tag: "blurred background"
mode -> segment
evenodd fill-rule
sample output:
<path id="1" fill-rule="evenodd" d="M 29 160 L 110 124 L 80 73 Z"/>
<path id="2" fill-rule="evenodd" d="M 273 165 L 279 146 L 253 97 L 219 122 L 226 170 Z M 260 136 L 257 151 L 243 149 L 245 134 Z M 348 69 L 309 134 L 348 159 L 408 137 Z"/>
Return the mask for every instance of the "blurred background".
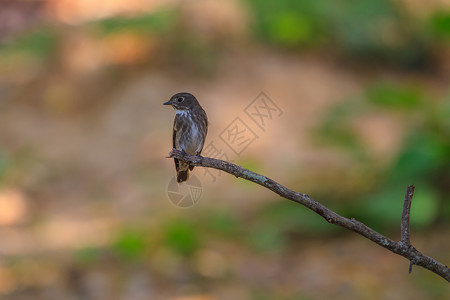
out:
<path id="1" fill-rule="evenodd" d="M 210 123 L 205 153 L 243 166 L 266 175 L 296 191 L 305 192 L 346 217 L 354 217 L 397 241 L 405 187 L 414 183 L 417 189 L 412 204 L 412 242 L 415 247 L 445 264 L 450 265 L 450 0 L 390 0 L 328 1 L 306 0 L 204 0 L 188 1 L 166 0 L 2 0 L 0 6 L 0 296 L 5 299 L 330 299 L 443 299 L 450 294 L 450 287 L 442 278 L 418 266 L 408 275 L 409 262 L 355 234 L 329 224 L 311 212 L 256 185 L 213 170 L 194 169 L 197 202 L 181 208 L 170 201 L 168 189 L 176 196 L 190 195 L 189 186 L 169 186 L 175 173 L 173 161 L 165 158 L 170 150 L 174 110 L 161 104 L 176 92 L 187 91 L 196 95 L 208 115 Z M 244 132 L 239 144 L 230 138 L 232 133 Z"/>

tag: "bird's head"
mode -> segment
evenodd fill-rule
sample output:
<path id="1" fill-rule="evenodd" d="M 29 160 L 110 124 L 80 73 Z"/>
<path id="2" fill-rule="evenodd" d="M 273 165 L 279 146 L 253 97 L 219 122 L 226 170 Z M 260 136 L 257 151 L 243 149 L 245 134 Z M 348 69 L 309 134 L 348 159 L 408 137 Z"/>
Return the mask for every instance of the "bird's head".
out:
<path id="1" fill-rule="evenodd" d="M 197 100 L 192 94 L 184 92 L 180 93 L 178 93 L 172 96 L 170 100 L 167 102 L 163 103 L 163 105 L 169 105 L 173 106 L 176 110 L 187 110 L 191 109 L 196 106 L 199 105 Z"/>

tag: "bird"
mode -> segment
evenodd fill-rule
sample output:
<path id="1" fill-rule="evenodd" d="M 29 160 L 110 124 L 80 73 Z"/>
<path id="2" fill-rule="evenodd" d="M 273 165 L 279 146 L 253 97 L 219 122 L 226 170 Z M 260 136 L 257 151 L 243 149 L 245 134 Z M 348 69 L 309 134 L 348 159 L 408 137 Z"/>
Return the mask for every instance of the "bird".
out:
<path id="1" fill-rule="evenodd" d="M 186 92 L 181 92 L 172 96 L 168 102 L 163 103 L 163 105 L 171 105 L 176 111 L 173 127 L 173 147 L 185 153 L 193 155 L 200 155 L 204 145 L 208 128 L 208 122 L 206 113 L 199 103 L 195 96 Z M 177 182 L 180 183 L 189 179 L 189 171 L 193 170 L 194 166 L 174 158 L 175 166 L 177 174 Z"/>

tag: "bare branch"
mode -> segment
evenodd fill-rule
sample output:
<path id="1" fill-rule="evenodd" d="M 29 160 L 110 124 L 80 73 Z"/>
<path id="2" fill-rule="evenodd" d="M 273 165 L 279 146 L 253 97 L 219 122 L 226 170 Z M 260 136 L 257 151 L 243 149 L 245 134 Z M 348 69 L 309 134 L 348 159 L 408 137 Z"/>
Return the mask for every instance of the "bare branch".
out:
<path id="1" fill-rule="evenodd" d="M 408 259 L 411 264 L 415 264 L 423 267 L 437 274 L 446 280 L 450 282 L 450 269 L 444 265 L 432 258 L 423 254 L 412 246 L 409 243 L 409 224 L 407 232 L 408 239 L 403 239 L 404 235 L 403 232 L 404 227 L 402 218 L 402 240 L 397 242 L 384 236 L 362 223 L 354 219 L 349 219 L 342 216 L 329 209 L 306 194 L 293 191 L 269 178 L 228 162 L 222 160 L 205 157 L 189 155 L 174 148 L 169 154 L 169 157 L 173 157 L 184 161 L 196 166 L 212 168 L 224 171 L 237 177 L 240 177 L 258 184 L 269 189 L 282 197 L 300 204 L 308 208 L 324 218 L 328 222 L 355 232 L 383 247 L 391 251 Z M 410 194 L 412 200 L 412 193 L 409 188 L 408 199 Z M 408 218 L 409 216 L 409 207 L 408 209 Z"/>
<path id="2" fill-rule="evenodd" d="M 401 225 L 401 243 L 405 246 L 409 247 L 411 246 L 410 241 L 410 212 L 412 200 L 414 193 L 415 187 L 416 186 L 412 185 L 407 187 L 405 195 L 402 214 Z M 412 268 L 415 263 L 415 261 L 414 260 L 410 260 L 409 271 L 410 274 L 412 272 Z"/>
<path id="3" fill-rule="evenodd" d="M 406 245 L 410 245 L 410 212 L 412 200 L 414 193 L 415 187 L 416 186 L 412 185 L 407 187 L 404 202 L 402 214 L 401 231 L 401 242 Z"/>

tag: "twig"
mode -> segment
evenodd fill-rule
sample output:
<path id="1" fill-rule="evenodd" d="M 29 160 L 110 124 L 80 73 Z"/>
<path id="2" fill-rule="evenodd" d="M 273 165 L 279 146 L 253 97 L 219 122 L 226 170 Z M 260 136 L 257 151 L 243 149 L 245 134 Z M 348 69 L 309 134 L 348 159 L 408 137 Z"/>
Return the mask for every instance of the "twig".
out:
<path id="1" fill-rule="evenodd" d="M 414 193 L 415 187 L 416 186 L 412 185 L 407 187 L 405 195 L 402 214 L 401 231 L 401 242 L 408 246 L 409 244 L 410 246 L 410 212 L 412 200 Z"/>
<path id="2" fill-rule="evenodd" d="M 401 242 L 404 246 L 409 247 L 411 246 L 410 241 L 410 212 L 412 200 L 414 193 L 415 187 L 416 186 L 412 185 L 407 187 L 405 195 L 402 214 L 401 225 Z M 410 260 L 409 271 L 410 274 L 412 272 L 412 268 L 415 263 L 415 261 L 414 260 Z"/>
<path id="3" fill-rule="evenodd" d="M 228 162 L 222 160 L 205 157 L 189 155 L 174 148 L 168 156 L 182 160 L 196 166 L 213 168 L 224 171 L 235 176 L 251 181 L 271 190 L 282 197 L 300 204 L 308 208 L 324 218 L 328 222 L 355 232 L 363 236 L 381 246 L 393 252 L 406 258 L 412 263 L 423 267 L 437 274 L 446 280 L 450 282 L 450 269 L 446 266 L 432 258 L 423 254 L 411 245 L 403 242 L 403 229 L 402 232 L 402 240 L 398 242 L 393 241 L 360 222 L 354 219 L 349 219 L 344 217 L 329 209 L 306 194 L 293 191 L 269 178 Z"/>

